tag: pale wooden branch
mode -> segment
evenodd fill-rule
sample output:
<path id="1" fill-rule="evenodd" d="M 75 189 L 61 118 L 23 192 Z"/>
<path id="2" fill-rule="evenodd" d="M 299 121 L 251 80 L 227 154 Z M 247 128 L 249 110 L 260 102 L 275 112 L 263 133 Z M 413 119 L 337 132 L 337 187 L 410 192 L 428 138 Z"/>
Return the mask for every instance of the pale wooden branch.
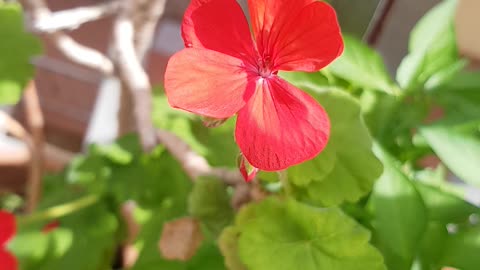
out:
<path id="1" fill-rule="evenodd" d="M 138 15 L 144 13 L 151 13 L 149 9 L 144 10 L 141 5 L 142 1 L 128 0 L 123 0 L 119 13 L 114 23 L 113 32 L 113 43 L 115 54 L 115 62 L 122 86 L 129 93 L 123 91 L 122 95 L 127 95 L 122 98 L 128 97 L 128 93 L 132 99 L 133 112 L 136 124 L 144 150 L 151 150 L 157 143 L 151 117 L 152 108 L 151 91 L 151 85 L 147 74 L 142 64 L 141 58 L 145 55 L 139 55 L 135 46 L 135 41 L 137 37 L 137 33 L 144 33 L 143 38 L 147 40 L 145 43 L 151 43 L 152 37 L 154 33 L 153 29 L 147 29 L 151 24 L 146 23 L 139 26 L 141 29 L 136 28 L 134 22 L 137 16 L 145 17 Z M 160 12 L 155 13 L 155 19 L 158 20 L 163 13 L 163 6 Z M 158 2 L 164 4 L 165 0 L 149 1 L 154 4 Z M 150 21 L 152 16 L 146 16 Z M 150 6 L 151 9 L 156 6 Z M 125 107 L 121 109 L 129 109 Z"/>
<path id="2" fill-rule="evenodd" d="M 156 134 L 159 142 L 163 144 L 168 151 L 172 154 L 192 180 L 195 180 L 203 176 L 210 176 L 218 178 L 229 185 L 235 186 L 244 183 L 243 178 L 238 170 L 232 170 L 225 168 L 219 168 L 210 166 L 208 162 L 205 158 L 194 151 L 191 148 L 188 144 L 174 134 L 170 132 L 162 130 L 157 130 Z"/>
<path id="3" fill-rule="evenodd" d="M 100 52 L 92 48 L 80 44 L 72 38 L 61 31 L 51 31 L 47 32 L 42 32 L 48 40 L 50 40 L 55 47 L 68 59 L 82 66 L 96 70 L 106 75 L 110 75 L 113 74 L 113 64 L 110 59 Z M 38 22 L 49 21 L 52 15 L 52 13 L 44 0 L 19 0 L 25 10 L 26 15 L 25 17 L 27 26 L 33 28 Z M 40 29 L 36 29 L 37 33 Z"/>
<path id="4" fill-rule="evenodd" d="M 141 62 L 144 62 L 146 56 L 148 52 L 152 45 L 155 32 L 156 26 L 158 22 L 164 13 L 165 10 L 166 0 L 143 0 L 143 2 L 139 1 L 138 8 L 136 8 L 142 12 L 137 12 L 137 16 L 133 18 L 134 27 L 137 29 L 135 33 L 134 42 L 136 50 L 137 55 Z"/>
<path id="5" fill-rule="evenodd" d="M 64 30 L 74 30 L 81 26 L 82 24 L 100 19 L 110 15 L 118 11 L 119 5 L 119 1 L 109 1 L 111 2 L 97 4 L 92 6 L 80 7 L 50 13 L 50 16 L 42 16 L 41 19 L 36 20 L 32 20 L 28 26 L 31 31 L 37 33 L 52 33 Z"/>
<path id="6" fill-rule="evenodd" d="M 32 80 L 25 90 L 23 96 L 25 111 L 27 125 L 31 135 L 31 157 L 27 193 L 26 212 L 32 212 L 36 207 L 41 196 L 43 169 L 43 156 L 44 134 L 43 136 L 44 121 L 35 84 Z"/>

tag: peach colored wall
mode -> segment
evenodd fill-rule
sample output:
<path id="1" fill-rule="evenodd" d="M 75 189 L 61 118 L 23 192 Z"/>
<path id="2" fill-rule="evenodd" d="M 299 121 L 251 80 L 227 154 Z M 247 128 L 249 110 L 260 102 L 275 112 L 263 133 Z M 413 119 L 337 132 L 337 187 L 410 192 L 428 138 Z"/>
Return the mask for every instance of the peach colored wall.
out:
<path id="1" fill-rule="evenodd" d="M 457 37 L 460 50 L 462 54 L 479 62 L 480 62 L 480 0 L 460 0 L 456 16 L 456 23 Z"/>

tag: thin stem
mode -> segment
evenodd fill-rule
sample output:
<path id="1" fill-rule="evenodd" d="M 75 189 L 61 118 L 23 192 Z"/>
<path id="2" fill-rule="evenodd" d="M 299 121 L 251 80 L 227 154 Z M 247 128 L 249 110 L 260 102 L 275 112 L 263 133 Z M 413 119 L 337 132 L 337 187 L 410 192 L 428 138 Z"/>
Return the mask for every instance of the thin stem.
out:
<path id="1" fill-rule="evenodd" d="M 25 225 L 44 220 L 47 221 L 57 219 L 68 215 L 93 205 L 98 202 L 102 198 L 98 195 L 89 195 L 71 202 L 49 208 L 45 210 L 33 213 L 27 216 L 22 216 L 18 218 L 18 224 Z"/>

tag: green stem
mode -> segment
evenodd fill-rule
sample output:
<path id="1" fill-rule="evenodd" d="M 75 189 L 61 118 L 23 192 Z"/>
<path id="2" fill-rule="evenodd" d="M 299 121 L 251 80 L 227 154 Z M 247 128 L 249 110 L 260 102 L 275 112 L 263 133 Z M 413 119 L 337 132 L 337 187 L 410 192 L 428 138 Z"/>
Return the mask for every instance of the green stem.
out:
<path id="1" fill-rule="evenodd" d="M 285 195 L 289 196 L 292 194 L 292 190 L 290 185 L 288 181 L 288 175 L 286 170 L 282 170 L 277 172 L 281 183 L 284 191 L 285 193 Z"/>
<path id="2" fill-rule="evenodd" d="M 24 225 L 44 220 L 46 221 L 51 220 L 57 219 L 75 212 L 90 206 L 98 202 L 102 198 L 98 195 L 89 195 L 71 202 L 49 208 L 42 211 L 36 212 L 30 215 L 22 216 L 17 219 L 19 224 Z"/>

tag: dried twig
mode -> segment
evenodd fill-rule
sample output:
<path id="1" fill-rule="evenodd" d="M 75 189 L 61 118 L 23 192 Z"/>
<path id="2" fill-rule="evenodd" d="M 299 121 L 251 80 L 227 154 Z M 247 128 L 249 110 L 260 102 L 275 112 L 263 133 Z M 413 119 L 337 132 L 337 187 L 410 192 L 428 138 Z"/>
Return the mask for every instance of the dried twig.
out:
<path id="1" fill-rule="evenodd" d="M 154 32 L 154 23 L 152 27 L 152 21 L 156 23 L 163 13 L 163 7 L 166 0 L 145 1 L 123 0 L 119 14 L 114 23 L 114 44 L 115 54 L 118 73 L 123 86 L 127 89 L 133 99 L 133 105 L 135 120 L 144 150 L 151 150 L 157 143 L 151 117 L 152 106 L 151 93 L 151 85 L 147 74 L 141 63 L 146 51 L 152 40 Z M 134 22 L 140 18 L 147 18 L 145 22 L 137 25 Z M 141 52 L 137 52 L 136 44 L 142 44 Z M 150 11 L 155 8 L 160 9 L 155 12 Z M 150 3 L 150 5 L 145 5 L 145 3 Z M 124 92 L 123 95 L 128 94 Z"/>
<path id="2" fill-rule="evenodd" d="M 32 80 L 27 87 L 23 95 L 25 108 L 26 119 L 27 125 L 31 135 L 31 140 L 30 144 L 31 156 L 28 185 L 27 190 L 28 199 L 26 205 L 27 212 L 32 212 L 36 207 L 41 195 L 41 187 L 43 171 L 43 151 L 44 139 L 43 130 L 44 124 L 43 115 L 41 111 L 38 97 L 35 84 Z"/>
<path id="3" fill-rule="evenodd" d="M 84 7 L 79 7 L 55 12 L 51 12 L 49 16 L 42 16 L 41 19 L 29 21 L 28 27 L 32 32 L 39 33 L 52 33 L 64 30 L 74 30 L 81 26 L 82 24 L 100 19 L 112 14 L 118 10 L 119 5 L 119 1 L 112 1 L 105 3 L 101 3 L 96 5 Z"/>
<path id="4" fill-rule="evenodd" d="M 50 31 L 46 32 L 42 32 L 48 40 L 50 40 L 55 47 L 68 59 L 82 66 L 96 70 L 106 75 L 111 75 L 113 72 L 113 65 L 109 58 L 100 52 L 92 48 L 90 48 L 80 44 L 61 31 Z M 26 24 L 32 28 L 40 22 L 47 21 L 51 21 L 52 13 L 44 0 L 19 0 L 25 9 L 26 17 Z M 36 33 L 40 31 L 40 29 L 35 29 Z M 52 25 L 51 28 L 55 28 Z"/>

